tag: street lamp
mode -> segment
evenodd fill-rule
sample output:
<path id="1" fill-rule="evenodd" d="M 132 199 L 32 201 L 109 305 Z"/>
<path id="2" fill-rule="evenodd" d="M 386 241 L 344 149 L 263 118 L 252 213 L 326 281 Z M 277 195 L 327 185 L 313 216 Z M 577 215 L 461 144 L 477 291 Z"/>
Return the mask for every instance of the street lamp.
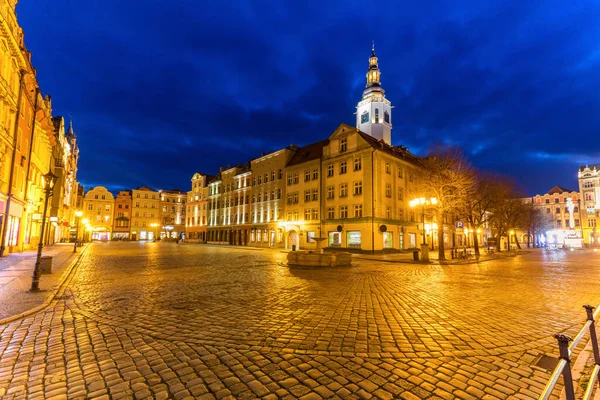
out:
<path id="1" fill-rule="evenodd" d="M 49 199 L 52 195 L 54 186 L 58 177 L 50 171 L 42 177 L 43 188 L 45 193 L 45 199 L 40 232 L 37 255 L 32 280 L 31 291 L 39 291 L 39 282 L 41 273 L 40 269 L 45 225 L 48 203 Z"/>
<path id="2" fill-rule="evenodd" d="M 74 248 L 73 252 L 75 253 L 77 248 L 78 237 L 79 225 L 80 217 L 82 216 L 83 212 L 79 210 L 78 209 L 75 213 L 76 219 L 76 228 L 75 241 Z"/>
<path id="3" fill-rule="evenodd" d="M 410 207 L 415 207 L 419 205 L 423 206 L 422 207 L 422 219 L 423 225 L 422 236 L 423 240 L 422 244 L 426 244 L 425 219 L 425 206 L 429 205 L 433 205 L 437 204 L 437 199 L 435 198 L 426 198 L 420 197 L 422 198 L 416 198 L 410 201 L 409 203 Z"/>

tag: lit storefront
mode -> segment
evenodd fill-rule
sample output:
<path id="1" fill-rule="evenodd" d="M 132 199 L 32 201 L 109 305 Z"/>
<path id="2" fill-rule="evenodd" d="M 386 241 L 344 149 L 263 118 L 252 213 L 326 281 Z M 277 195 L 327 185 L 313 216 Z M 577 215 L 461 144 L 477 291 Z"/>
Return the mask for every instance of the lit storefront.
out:
<path id="1" fill-rule="evenodd" d="M 547 231 L 545 237 L 542 236 L 541 240 L 542 244 L 545 244 L 549 247 L 558 247 L 579 248 L 583 248 L 583 239 L 582 232 L 577 230 L 565 230 L 555 229 L 553 230 Z"/>

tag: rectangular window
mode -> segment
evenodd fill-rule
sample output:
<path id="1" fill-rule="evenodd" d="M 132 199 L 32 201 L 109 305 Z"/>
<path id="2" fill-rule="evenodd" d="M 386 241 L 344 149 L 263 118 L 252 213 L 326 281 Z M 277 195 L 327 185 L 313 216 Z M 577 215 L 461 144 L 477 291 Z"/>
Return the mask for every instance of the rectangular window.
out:
<path id="1" fill-rule="evenodd" d="M 287 179 L 287 183 L 288 187 L 290 185 L 292 185 L 292 183 L 293 179 L 292 174 L 288 174 Z"/>
<path id="2" fill-rule="evenodd" d="M 562 221 L 560 220 L 556 220 L 556 227 L 558 228 L 562 227 Z"/>
<path id="3" fill-rule="evenodd" d="M 275 171 L 272 171 L 271 174 L 271 181 L 275 181 Z"/>
<path id="4" fill-rule="evenodd" d="M 359 182 L 354 182 L 354 189 L 353 194 L 356 195 L 361 195 L 362 193 L 362 181 L 357 181 Z"/>
<path id="5" fill-rule="evenodd" d="M 312 192 L 312 200 L 314 201 L 318 201 L 318 189 L 313 189 Z"/>
<path id="6" fill-rule="evenodd" d="M 386 211 L 386 218 L 391 218 L 391 207 L 389 206 L 387 206 Z"/>
<path id="7" fill-rule="evenodd" d="M 340 209 L 340 218 L 343 219 L 348 218 L 348 206 L 340 206 L 339 211 Z"/>
<path id="8" fill-rule="evenodd" d="M 259 185 L 262 184 L 262 176 L 259 175 L 258 178 L 258 183 Z"/>
<path id="9" fill-rule="evenodd" d="M 391 197 L 391 184 L 386 184 L 386 197 Z"/>
<path id="10" fill-rule="evenodd" d="M 293 200 L 294 204 L 297 204 L 298 202 L 299 194 L 298 192 L 294 192 L 293 195 Z"/>
<path id="11" fill-rule="evenodd" d="M 311 196 L 310 190 L 306 190 L 304 194 L 304 201 L 306 202 L 310 202 Z"/>
<path id="12" fill-rule="evenodd" d="M 304 182 L 310 181 L 311 177 L 311 171 L 309 170 L 305 170 L 305 173 Z"/>
<path id="13" fill-rule="evenodd" d="M 588 227 L 592 228 L 596 226 L 596 220 L 592 218 L 593 219 L 588 219 Z"/>
<path id="14" fill-rule="evenodd" d="M 288 193 L 287 196 L 287 204 L 292 204 L 293 198 L 292 193 Z"/>
<path id="15" fill-rule="evenodd" d="M 328 246 L 331 247 L 341 247 L 341 232 L 337 232 L 333 231 L 335 232 L 328 232 Z"/>
<path id="16" fill-rule="evenodd" d="M 342 183 L 344 184 L 340 184 L 340 197 L 347 197 L 348 193 L 348 187 L 347 183 Z"/>
<path id="17" fill-rule="evenodd" d="M 346 152 L 347 150 L 347 139 L 341 139 L 340 144 L 340 152 Z"/>
<path id="18" fill-rule="evenodd" d="M 279 169 L 278 172 L 278 179 L 280 180 L 282 179 L 282 175 L 283 173 L 282 169 Z"/>
<path id="19" fill-rule="evenodd" d="M 360 205 L 354 205 L 353 208 L 353 212 L 354 218 L 358 218 L 362 217 L 362 204 L 358 204 Z"/>
<path id="20" fill-rule="evenodd" d="M 580 222 L 579 219 L 574 219 L 574 225 L 576 226 L 580 226 Z"/>
<path id="21" fill-rule="evenodd" d="M 403 178 L 403 171 L 402 167 L 398 167 L 398 178 Z"/>
<path id="22" fill-rule="evenodd" d="M 556 214 L 560 214 L 560 208 L 557 207 L 555 211 Z"/>
<path id="23" fill-rule="evenodd" d="M 310 220 L 311 216 L 311 210 L 309 209 L 305 209 L 305 212 L 304 217 L 305 221 L 306 221 Z"/>
<path id="24" fill-rule="evenodd" d="M 267 183 L 268 183 L 269 174 L 267 173 L 265 173 L 264 178 L 264 182 Z"/>
<path id="25" fill-rule="evenodd" d="M 333 177 L 334 175 L 334 165 L 329 165 L 328 168 L 327 176 L 329 177 Z"/>
<path id="26" fill-rule="evenodd" d="M 334 186 L 330 186 L 328 187 L 327 188 L 327 199 L 334 199 L 334 194 L 335 188 Z"/>
<path id="27" fill-rule="evenodd" d="M 340 174 L 345 174 L 347 171 L 347 163 L 348 162 L 344 161 L 340 163 Z"/>
<path id="28" fill-rule="evenodd" d="M 388 174 L 392 173 L 391 172 L 391 170 L 389 162 L 385 162 L 385 172 Z"/>
<path id="29" fill-rule="evenodd" d="M 312 209 L 312 220 L 316 220 L 320 219 L 318 217 L 318 210 L 319 209 L 316 208 Z"/>
<path id="30" fill-rule="evenodd" d="M 404 191 L 403 188 L 399 188 L 398 191 L 398 200 L 403 200 L 404 195 Z"/>
<path id="31" fill-rule="evenodd" d="M 295 172 L 293 176 L 293 183 L 295 184 L 299 183 L 299 173 L 297 172 Z"/>
<path id="32" fill-rule="evenodd" d="M 335 217 L 335 208 L 333 207 L 328 207 L 327 212 L 327 218 L 330 219 L 334 219 Z"/>
<path id="33" fill-rule="evenodd" d="M 361 248 L 361 231 L 349 231 L 347 234 L 347 247 L 350 248 Z"/>
<path id="34" fill-rule="evenodd" d="M 358 171 L 362 169 L 362 159 L 359 157 L 354 159 L 354 171 Z"/>
<path id="35" fill-rule="evenodd" d="M 319 173 L 318 169 L 313 169 L 312 175 L 312 179 L 314 180 L 318 179 Z"/>

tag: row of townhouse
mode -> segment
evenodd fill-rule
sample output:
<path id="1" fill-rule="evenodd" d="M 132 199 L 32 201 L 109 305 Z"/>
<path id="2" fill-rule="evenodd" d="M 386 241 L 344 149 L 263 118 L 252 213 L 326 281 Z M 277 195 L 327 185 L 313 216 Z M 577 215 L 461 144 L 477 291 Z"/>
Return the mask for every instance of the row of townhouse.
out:
<path id="1" fill-rule="evenodd" d="M 36 248 L 41 239 L 46 243 L 68 240 L 73 236 L 78 186 L 77 179 L 77 168 L 79 153 L 76 136 L 71 123 L 66 133 L 64 118 L 52 116 L 52 101 L 49 95 L 43 96 L 36 79 L 36 71 L 31 62 L 31 54 L 25 47 L 23 30 L 18 24 L 16 14 L 16 0 L 0 0 L 0 258 L 10 253 Z M 47 209 L 46 216 L 43 212 L 46 196 L 43 176 L 51 172 L 56 177 Z M 44 216 L 48 227 L 40 239 L 42 220 Z"/>
<path id="2" fill-rule="evenodd" d="M 115 240 L 136 240 L 175 239 L 183 237 L 185 233 L 185 206 L 186 194 L 179 190 L 154 190 L 145 186 L 136 189 L 120 191 L 116 197 L 104 187 L 98 186 L 91 189 L 82 197 L 81 206 L 82 214 L 79 222 L 78 237 L 83 240 L 98 240 L 102 241 Z"/>

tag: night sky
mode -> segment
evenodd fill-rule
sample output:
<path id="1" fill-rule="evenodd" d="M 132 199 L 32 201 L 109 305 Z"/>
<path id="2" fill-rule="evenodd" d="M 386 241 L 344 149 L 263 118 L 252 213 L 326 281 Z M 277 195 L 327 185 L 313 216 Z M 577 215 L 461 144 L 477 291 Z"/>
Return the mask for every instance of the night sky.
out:
<path id="1" fill-rule="evenodd" d="M 341 122 L 355 125 L 353 113 L 364 88 L 371 43 L 374 39 L 386 96 L 394 104 L 392 142 L 422 156 L 436 141 L 460 145 L 476 166 L 512 176 L 527 194 L 546 193 L 554 184 L 577 190 L 577 166 L 600 162 L 600 1 L 422 1 L 418 2 L 324 1 L 70 0 L 21 0 L 16 9 L 42 90 L 53 97 L 54 115 L 72 115 L 81 150 L 78 179 L 87 187 L 102 185 L 113 191 L 147 185 L 157 189 L 190 189 L 190 177 L 196 172 L 215 174 L 221 166 L 241 164 L 268 152 L 294 144 L 302 146 L 328 137 Z"/>

